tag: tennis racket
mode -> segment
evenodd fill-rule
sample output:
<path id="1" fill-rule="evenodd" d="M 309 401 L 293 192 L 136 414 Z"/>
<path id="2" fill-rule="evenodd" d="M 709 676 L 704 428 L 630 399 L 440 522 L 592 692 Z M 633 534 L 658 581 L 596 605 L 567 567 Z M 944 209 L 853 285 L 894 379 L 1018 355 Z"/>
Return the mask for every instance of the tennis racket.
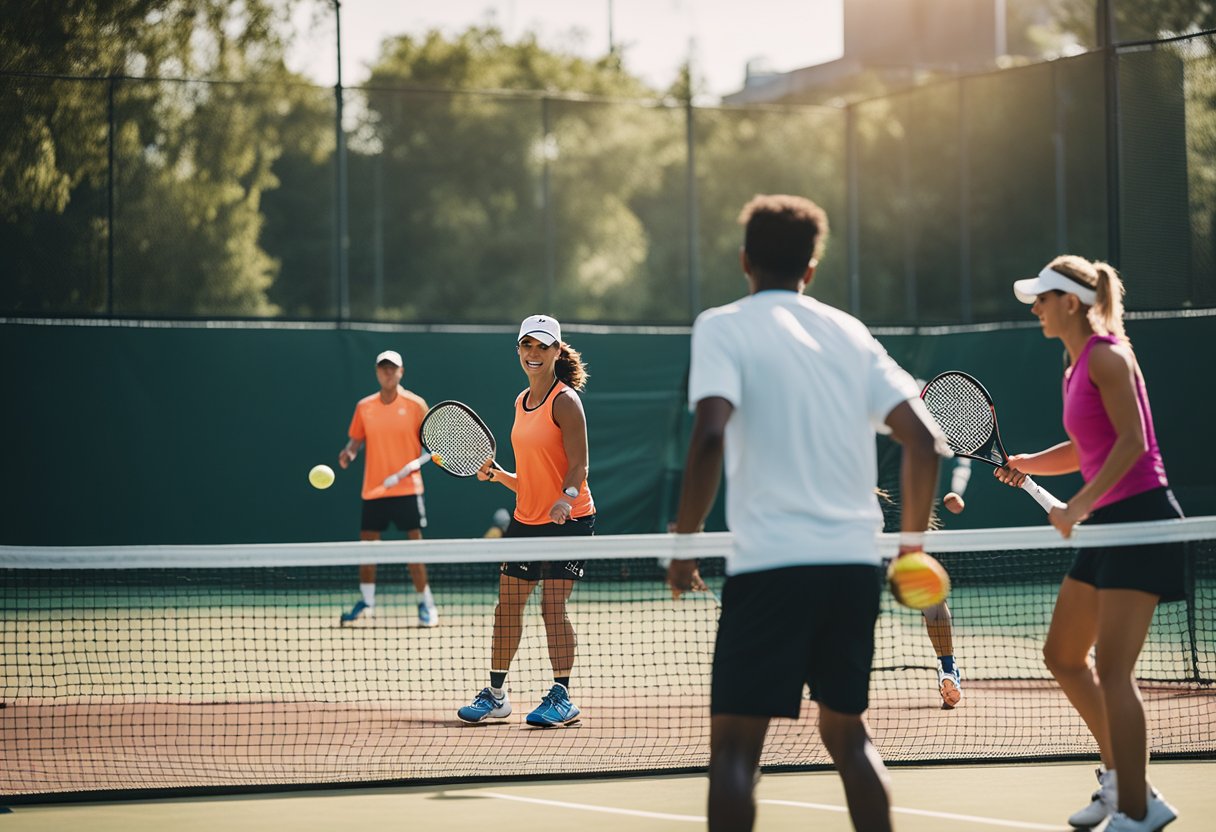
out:
<path id="1" fill-rule="evenodd" d="M 962 371 L 948 371 L 938 375 L 927 384 L 921 394 L 922 400 L 943 431 L 951 449 L 956 455 L 987 463 L 997 468 L 1008 466 L 1008 457 L 1000 439 L 994 404 L 988 392 L 977 379 Z M 1053 508 L 1066 508 L 1064 504 L 1026 475 L 1020 487 L 1034 498 L 1047 513 Z"/>
<path id="2" fill-rule="evenodd" d="M 460 478 L 475 476 L 485 460 L 495 455 L 496 445 L 492 432 L 470 407 L 458 401 L 448 400 L 434 405 L 426 414 L 420 426 L 420 438 L 425 452 L 368 493 L 367 499 L 376 499 L 397 483 L 387 484 L 395 477 L 397 481 L 418 470 L 429 461 L 433 461 L 443 471 Z M 503 470 L 495 461 L 494 469 Z"/>
<path id="3" fill-rule="evenodd" d="M 487 458 L 493 458 L 496 453 L 496 444 L 493 434 L 481 418 L 468 406 L 458 401 L 449 400 L 438 403 L 429 410 L 420 427 L 420 433 L 422 444 L 443 471 L 459 478 L 475 476 Z M 497 470 L 504 470 L 495 461 L 492 466 Z"/>

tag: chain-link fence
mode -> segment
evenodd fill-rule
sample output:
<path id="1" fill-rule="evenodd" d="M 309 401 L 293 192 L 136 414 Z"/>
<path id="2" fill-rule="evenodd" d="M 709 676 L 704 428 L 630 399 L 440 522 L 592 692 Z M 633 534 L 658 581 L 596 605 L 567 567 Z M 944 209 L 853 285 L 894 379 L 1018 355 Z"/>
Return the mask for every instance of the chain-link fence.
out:
<path id="1" fill-rule="evenodd" d="M 1111 260 L 1124 271 L 1131 310 L 1216 306 L 1216 58 L 1209 33 L 1114 48 L 1036 65 L 931 84 L 844 107 L 726 108 L 534 95 L 363 88 L 344 90 L 347 199 L 337 185 L 335 91 L 311 86 L 0 75 L 0 313 L 11 316 L 232 317 L 444 323 L 508 322 L 541 308 L 567 320 L 687 324 L 700 309 L 741 295 L 736 215 L 754 192 L 807 194 L 828 209 L 833 236 L 811 292 L 875 324 L 940 324 L 1024 318 L 1008 287 L 1062 251 Z"/>

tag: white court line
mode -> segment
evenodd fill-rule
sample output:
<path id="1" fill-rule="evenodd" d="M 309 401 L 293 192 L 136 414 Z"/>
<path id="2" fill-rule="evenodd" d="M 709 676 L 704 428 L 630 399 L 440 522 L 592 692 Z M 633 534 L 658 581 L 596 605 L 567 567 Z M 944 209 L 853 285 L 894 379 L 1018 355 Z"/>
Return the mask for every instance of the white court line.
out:
<path id="1" fill-rule="evenodd" d="M 556 807 L 655 819 L 697 823 L 707 823 L 707 817 L 701 816 L 670 814 L 566 802 L 524 797 L 490 792 L 479 792 L 478 796 Z"/>
<path id="2" fill-rule="evenodd" d="M 524 797 L 492 792 L 480 792 L 477 796 L 571 809 L 665 820 L 698 823 L 705 823 L 708 818 L 701 816 L 671 814 Z M 1059 831 L 1063 826 L 997 819 L 951 813 L 892 807 L 892 812 L 968 822 L 1008 828 Z M 806 808 L 847 814 L 847 808 L 843 806 L 771 799 L 760 799 L 757 803 L 800 808 Z"/>
<path id="3" fill-rule="evenodd" d="M 1053 825 L 998 819 L 951 813 L 892 807 L 891 812 L 896 813 L 914 815 L 953 820 L 1010 828 L 1059 831 L 1065 828 L 1061 825 Z M 847 808 L 831 805 L 771 799 L 760 799 L 757 803 L 840 812 L 846 812 Z"/>

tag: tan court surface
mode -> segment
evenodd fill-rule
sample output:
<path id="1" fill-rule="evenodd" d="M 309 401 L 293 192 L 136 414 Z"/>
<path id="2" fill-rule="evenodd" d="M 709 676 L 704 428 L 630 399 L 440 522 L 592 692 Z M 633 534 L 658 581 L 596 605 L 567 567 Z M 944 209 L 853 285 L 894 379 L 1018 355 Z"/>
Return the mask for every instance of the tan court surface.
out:
<path id="1" fill-rule="evenodd" d="M 0 831 L 87 830 L 94 832 L 146 832 L 220 830 L 227 832 L 370 830 L 575 830 L 579 832 L 628 829 L 634 832 L 704 828 L 705 778 L 698 775 L 659 778 L 489 784 L 460 786 L 346 790 L 99 804 L 19 806 L 0 818 Z M 1068 830 L 1063 820 L 1084 801 L 1093 783 L 1091 764 L 893 768 L 896 828 L 905 832 L 965 832 L 969 830 Z M 843 791 L 834 772 L 765 775 L 759 786 L 759 832 L 787 830 L 842 831 L 852 829 L 843 810 Z M 1216 830 L 1216 762 L 1156 762 L 1152 769 L 1155 784 L 1181 811 L 1180 819 L 1169 827 L 1169 832 Z"/>

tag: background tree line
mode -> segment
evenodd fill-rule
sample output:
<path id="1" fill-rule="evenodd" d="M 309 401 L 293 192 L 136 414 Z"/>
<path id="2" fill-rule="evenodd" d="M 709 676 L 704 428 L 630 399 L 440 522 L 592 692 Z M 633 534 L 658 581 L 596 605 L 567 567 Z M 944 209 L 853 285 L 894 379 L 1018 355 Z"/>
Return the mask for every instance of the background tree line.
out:
<path id="1" fill-rule="evenodd" d="M 844 109 L 796 107 L 743 110 L 688 106 L 697 85 L 686 71 L 665 90 L 652 89 L 626 71 L 616 55 L 592 60 L 547 50 L 529 35 L 513 43 L 489 24 L 449 37 L 436 33 L 387 39 L 366 83 L 347 92 L 351 315 L 354 319 L 445 322 L 508 320 L 538 309 L 583 320 L 685 322 L 695 310 L 739 295 L 735 214 L 755 191 L 808 193 L 827 207 L 836 233 L 814 291 L 837 306 L 850 303 L 845 248 L 850 130 Z M 0 310 L 11 314 L 334 317 L 336 313 L 334 91 L 312 85 L 284 68 L 290 13 L 298 0 L 116 0 L 6 0 L 0 19 Z M 1041 78 L 1022 84 L 992 82 L 992 97 L 1009 103 L 978 111 L 964 137 L 973 145 L 976 199 L 964 208 L 957 199 L 958 98 L 948 87 L 890 96 L 856 108 L 853 128 L 864 311 L 875 320 L 904 320 L 911 309 L 933 321 L 957 314 L 958 223 L 971 223 L 978 286 L 999 279 L 1031 249 L 1050 249 L 1057 236 L 1039 215 L 1006 208 L 1015 199 L 1053 200 L 1050 106 Z M 1216 25 L 1210 3 L 1116 3 L 1120 31 L 1174 31 Z M 1211 163 L 1215 82 L 1204 54 L 1191 57 L 1186 101 L 1192 162 Z M 1074 235 L 1092 249 L 1105 243 L 1091 182 L 1101 174 L 1085 144 L 1075 145 L 1068 203 Z M 1094 38 L 1091 0 L 1021 0 L 1010 13 L 1085 44 Z M 1191 219 L 1211 224 L 1210 164 L 1191 174 Z M 1092 79 L 1079 78 L 1068 111 L 1077 123 L 1093 117 Z M 1210 232 L 1200 234 L 1195 256 L 1210 257 Z"/>

